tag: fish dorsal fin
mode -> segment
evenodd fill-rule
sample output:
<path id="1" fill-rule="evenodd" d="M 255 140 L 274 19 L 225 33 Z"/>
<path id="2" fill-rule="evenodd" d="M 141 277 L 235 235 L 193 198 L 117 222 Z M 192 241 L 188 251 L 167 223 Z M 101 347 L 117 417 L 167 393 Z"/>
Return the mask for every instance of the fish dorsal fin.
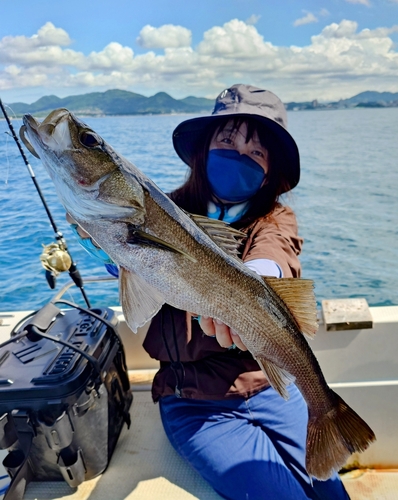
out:
<path id="1" fill-rule="evenodd" d="M 136 333 L 138 328 L 148 322 L 160 309 L 165 302 L 164 297 L 154 288 L 136 274 L 120 266 L 119 273 L 119 297 L 123 312 L 126 322 L 133 332 Z"/>
<path id="2" fill-rule="evenodd" d="M 310 339 L 314 337 L 318 328 L 316 301 L 313 289 L 314 285 L 312 280 L 297 278 L 283 278 L 263 277 L 264 281 L 271 287 L 284 302 L 294 317 L 302 333 Z"/>
<path id="3" fill-rule="evenodd" d="M 285 387 L 295 381 L 295 377 L 285 370 L 277 366 L 273 363 L 266 359 L 262 358 L 255 358 L 264 373 L 270 384 L 279 394 L 282 397 L 286 400 L 290 399 L 289 398 L 289 393 Z"/>
<path id="4" fill-rule="evenodd" d="M 200 215 L 192 214 L 188 214 L 198 226 L 205 231 L 218 246 L 227 253 L 235 257 L 239 254 L 239 248 L 241 244 L 241 240 L 247 236 L 244 232 L 238 230 L 232 227 L 226 222 Z"/>

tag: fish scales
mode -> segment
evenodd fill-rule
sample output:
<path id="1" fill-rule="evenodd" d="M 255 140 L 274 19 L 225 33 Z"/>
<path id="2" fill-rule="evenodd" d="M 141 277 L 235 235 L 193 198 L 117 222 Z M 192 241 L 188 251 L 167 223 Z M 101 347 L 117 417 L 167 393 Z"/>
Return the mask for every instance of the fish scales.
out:
<path id="1" fill-rule="evenodd" d="M 296 342 L 287 344 L 278 317 L 264 316 L 264 308 L 270 311 L 269 304 L 275 294 L 270 290 L 266 301 L 263 296 L 263 285 L 256 276 L 248 276 L 238 289 L 236 282 L 242 278 L 242 264 L 231 265 L 227 257 L 211 252 L 214 243 L 208 241 L 209 247 L 200 244 L 151 199 L 146 205 L 146 223 L 157 236 L 166 241 L 178 241 L 180 248 L 196 258 L 197 262 L 193 264 L 180 254 L 164 255 L 164 260 L 150 250 L 140 247 L 133 249 L 128 247 L 128 257 L 123 261 L 124 266 L 133 268 L 137 258 L 133 258 L 133 252 L 143 254 L 138 259 L 142 264 L 142 270 L 135 269 L 144 275 L 147 281 L 164 293 L 169 304 L 181 309 L 191 311 L 201 315 L 217 318 L 232 327 L 242 338 L 249 349 L 256 358 L 265 358 L 273 362 L 293 375 L 300 390 L 306 394 L 307 403 L 319 414 L 328 413 L 333 407 L 332 402 L 324 397 L 324 391 L 329 391 L 318 366 L 316 370 L 307 361 L 312 352 L 301 333 L 295 327 L 290 327 L 289 334 L 295 338 Z M 103 244 L 104 249 L 117 261 L 121 252 Z M 92 233 L 99 241 L 101 237 L 93 228 Z M 274 297 L 274 310 L 278 310 L 278 300 Z M 129 255 L 133 259 L 129 267 Z M 305 387 L 301 384 L 301 380 L 305 380 Z M 252 304 L 258 304 L 255 309 Z"/>
<path id="2" fill-rule="evenodd" d="M 197 260 L 193 263 L 180 254 L 169 255 L 164 253 L 160 256 L 158 251 L 153 252 L 142 247 L 128 248 L 126 258 L 123 262 L 125 267 L 135 268 L 150 283 L 168 297 L 168 303 L 179 308 L 219 319 L 230 326 L 235 325 L 236 331 L 244 337 L 257 355 L 264 352 L 264 345 L 258 345 L 260 338 L 266 341 L 267 337 L 260 337 L 265 328 L 278 330 L 272 317 L 264 317 L 264 307 L 267 307 L 267 301 L 259 300 L 264 284 L 239 262 L 233 262 L 233 258 L 213 252 L 215 245 L 211 240 L 207 242 L 209 246 L 201 245 L 150 198 L 146 204 L 147 213 L 144 228 L 149 230 L 165 241 L 179 241 L 179 247 Z M 258 333 L 253 330 L 253 309 L 250 305 L 255 301 L 259 302 L 258 315 Z M 121 252 L 103 245 L 116 262 Z M 237 280 L 242 278 L 242 271 L 248 275 L 240 288 L 236 287 Z M 93 228 L 92 232 L 97 241 L 102 237 Z M 142 263 L 141 270 L 137 266 L 137 260 Z M 271 339 L 277 339 L 277 335 L 271 335 Z M 302 336 L 300 332 L 297 337 L 302 341 Z M 131 257 L 131 263 L 129 267 L 129 257 Z M 104 232 L 101 227 L 100 233 Z M 136 254 L 141 254 L 138 258 Z"/>
<path id="3" fill-rule="evenodd" d="M 184 213 L 151 181 L 133 165 L 119 155 L 97 134 L 66 109 L 52 111 L 41 124 L 29 115 L 25 115 L 21 136 L 30 151 L 40 157 L 54 183 L 58 195 L 65 208 L 119 267 L 120 300 L 126 320 L 133 330 L 151 319 L 165 302 L 177 308 L 220 320 L 237 332 L 265 373 L 271 384 L 282 396 L 287 397 L 286 386 L 294 379 L 308 405 L 309 413 L 306 462 L 308 473 L 320 479 L 326 479 L 343 465 L 352 452 L 365 450 L 375 437 L 369 426 L 335 393 L 328 387 L 318 363 L 302 332 L 310 334 L 316 331 L 316 307 L 311 284 L 305 280 L 261 278 L 221 247 L 233 239 L 232 230 L 220 225 L 223 238 L 211 232 L 207 221 Z"/>

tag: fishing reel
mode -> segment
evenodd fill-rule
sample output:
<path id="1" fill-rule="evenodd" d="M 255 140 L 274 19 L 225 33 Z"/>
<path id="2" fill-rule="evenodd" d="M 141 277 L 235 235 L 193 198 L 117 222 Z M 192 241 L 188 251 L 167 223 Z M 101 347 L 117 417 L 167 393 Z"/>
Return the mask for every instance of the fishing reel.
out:
<path id="1" fill-rule="evenodd" d="M 51 289 L 55 289 L 56 277 L 61 273 L 67 271 L 71 268 L 72 262 L 71 258 L 62 239 L 58 242 L 45 245 L 43 243 L 43 250 L 40 259 L 43 266 L 46 272 L 46 279 Z"/>

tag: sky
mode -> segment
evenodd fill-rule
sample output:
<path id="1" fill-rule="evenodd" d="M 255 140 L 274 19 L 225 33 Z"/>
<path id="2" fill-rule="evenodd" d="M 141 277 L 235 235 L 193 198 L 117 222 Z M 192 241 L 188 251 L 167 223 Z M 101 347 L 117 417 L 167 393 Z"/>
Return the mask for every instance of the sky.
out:
<path id="1" fill-rule="evenodd" d="M 323 102 L 347 98 L 367 90 L 398 92 L 398 0 L 94 0 L 0 0 L 0 98 L 6 103 L 22 102 L 31 103 L 46 95 L 66 96 L 116 89 L 127 90 L 147 96 L 163 91 L 178 99 L 190 96 L 214 98 L 226 87 L 235 83 L 244 83 L 274 91 L 284 102 L 316 100 Z"/>

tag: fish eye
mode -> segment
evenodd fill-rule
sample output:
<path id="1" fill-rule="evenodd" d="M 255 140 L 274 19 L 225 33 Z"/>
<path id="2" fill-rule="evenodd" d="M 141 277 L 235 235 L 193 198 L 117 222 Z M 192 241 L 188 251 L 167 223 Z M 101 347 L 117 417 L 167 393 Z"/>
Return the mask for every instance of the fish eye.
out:
<path id="1" fill-rule="evenodd" d="M 100 146 L 101 143 L 99 138 L 96 134 L 89 131 L 82 131 L 80 134 L 79 139 L 82 145 L 87 147 L 89 148 L 93 148 L 99 146 Z"/>

